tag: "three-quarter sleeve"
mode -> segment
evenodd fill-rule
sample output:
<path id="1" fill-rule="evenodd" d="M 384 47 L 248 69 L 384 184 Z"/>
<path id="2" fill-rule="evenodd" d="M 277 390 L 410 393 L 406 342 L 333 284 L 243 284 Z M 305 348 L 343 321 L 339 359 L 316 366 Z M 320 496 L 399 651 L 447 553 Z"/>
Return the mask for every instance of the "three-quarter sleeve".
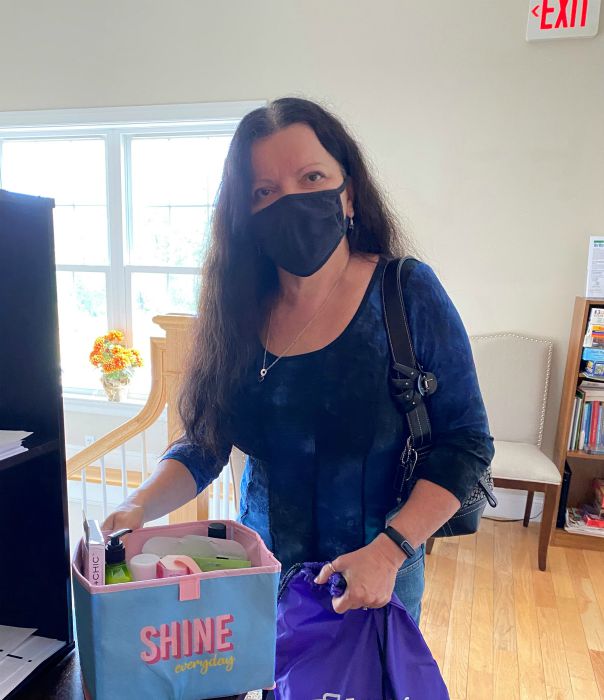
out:
<path id="1" fill-rule="evenodd" d="M 185 465 L 195 479 L 198 494 L 219 476 L 229 457 L 231 446 L 226 444 L 222 445 L 219 454 L 215 454 L 189 441 L 186 437 L 182 437 L 170 446 L 162 456 L 160 460 L 173 459 L 178 461 Z"/>
<path id="2" fill-rule="evenodd" d="M 490 435 L 487 415 L 481 394 L 469 340 L 462 321 L 454 305 L 431 268 L 424 263 L 418 263 L 407 277 L 404 295 L 410 330 L 418 362 L 424 371 L 431 371 L 438 379 L 437 391 L 426 400 L 432 429 L 432 449 L 428 458 L 418 469 L 417 476 L 437 484 L 451 492 L 462 502 L 469 494 L 490 463 L 494 454 L 493 439 Z"/>

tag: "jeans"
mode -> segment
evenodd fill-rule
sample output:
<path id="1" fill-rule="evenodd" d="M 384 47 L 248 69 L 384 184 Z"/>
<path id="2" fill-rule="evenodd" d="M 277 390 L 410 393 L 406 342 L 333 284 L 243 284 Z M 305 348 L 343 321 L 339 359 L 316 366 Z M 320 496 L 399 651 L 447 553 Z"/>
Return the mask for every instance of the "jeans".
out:
<path id="1" fill-rule="evenodd" d="M 425 583 L 424 577 L 425 561 L 425 546 L 423 545 L 416 550 L 416 554 L 406 560 L 398 572 L 395 581 L 394 592 L 415 622 L 419 625 L 421 610 L 421 604 Z"/>

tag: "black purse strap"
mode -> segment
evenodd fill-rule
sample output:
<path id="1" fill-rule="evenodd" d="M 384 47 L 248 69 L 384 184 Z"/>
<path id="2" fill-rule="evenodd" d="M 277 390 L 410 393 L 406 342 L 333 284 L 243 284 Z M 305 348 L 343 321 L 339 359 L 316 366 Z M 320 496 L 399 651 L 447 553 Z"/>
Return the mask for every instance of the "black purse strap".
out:
<path id="1" fill-rule="evenodd" d="M 392 362 L 390 376 L 391 393 L 399 409 L 406 414 L 409 430 L 409 438 L 401 456 L 402 469 L 398 470 L 395 489 L 399 503 L 402 499 L 407 481 L 411 478 L 415 466 L 429 454 L 432 439 L 428 411 L 423 398 L 436 392 L 438 382 L 433 373 L 424 371 L 416 359 L 410 334 L 402 291 L 414 264 L 419 262 L 413 256 L 388 261 L 384 270 L 382 282 L 382 299 L 387 333 L 390 347 Z M 496 506 L 497 501 L 484 474 L 477 483 L 492 508 Z"/>
<path id="2" fill-rule="evenodd" d="M 385 266 L 383 278 L 382 293 L 387 333 L 391 352 L 392 362 L 390 377 L 392 394 L 397 404 L 406 414 L 413 446 L 416 450 L 428 446 L 431 442 L 431 432 L 429 416 L 423 397 L 433 394 L 437 388 L 437 379 L 432 373 L 424 371 L 417 361 L 410 334 L 403 296 L 403 286 L 410 271 L 412 261 L 417 262 L 414 258 L 408 257 L 398 260 L 391 260 Z"/>
<path id="3" fill-rule="evenodd" d="M 432 439 L 430 421 L 424 397 L 433 394 L 437 388 L 437 378 L 430 372 L 424 371 L 416 358 L 409 329 L 403 296 L 403 288 L 414 263 L 418 262 L 415 258 L 405 257 L 388 261 L 384 269 L 382 284 L 382 298 L 385 322 L 392 360 L 390 379 L 391 394 L 398 407 L 406 416 L 409 429 L 409 437 L 401 458 L 404 469 L 395 488 L 401 499 L 404 484 L 410 477 L 417 462 L 429 451 Z"/>

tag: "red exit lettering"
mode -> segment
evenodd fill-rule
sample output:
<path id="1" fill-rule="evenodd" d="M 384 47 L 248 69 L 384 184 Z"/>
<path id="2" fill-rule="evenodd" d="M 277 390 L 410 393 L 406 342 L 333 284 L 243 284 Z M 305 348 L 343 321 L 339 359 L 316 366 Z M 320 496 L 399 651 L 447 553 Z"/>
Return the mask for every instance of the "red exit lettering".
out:
<path id="1" fill-rule="evenodd" d="M 554 4 L 555 0 L 542 0 L 541 5 L 535 5 L 531 11 L 534 16 L 540 18 L 540 29 L 543 30 L 585 27 L 586 25 L 589 0 L 557 0 L 558 6 Z M 577 20 L 580 16 L 580 25 L 577 24 Z M 581 9 L 579 16 L 579 5 Z"/>

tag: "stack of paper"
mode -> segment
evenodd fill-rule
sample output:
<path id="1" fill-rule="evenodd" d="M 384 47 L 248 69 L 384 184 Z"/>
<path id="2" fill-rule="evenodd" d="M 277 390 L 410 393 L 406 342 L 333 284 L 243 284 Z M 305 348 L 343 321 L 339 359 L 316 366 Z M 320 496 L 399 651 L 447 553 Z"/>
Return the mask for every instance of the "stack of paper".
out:
<path id="1" fill-rule="evenodd" d="M 0 460 L 8 458 L 27 451 L 27 448 L 22 445 L 23 438 L 24 439 L 32 434 L 31 432 L 10 430 L 0 430 Z"/>
<path id="2" fill-rule="evenodd" d="M 580 509 L 576 508 L 567 508 L 565 531 L 574 532 L 599 537 L 604 537 L 604 528 L 597 527 L 588 525 L 584 520 Z"/>
<path id="3" fill-rule="evenodd" d="M 0 625 L 0 699 L 4 698 L 26 678 L 35 668 L 66 644 L 57 640 L 40 637 L 33 634 L 36 630 L 29 628 L 19 628 Z"/>

